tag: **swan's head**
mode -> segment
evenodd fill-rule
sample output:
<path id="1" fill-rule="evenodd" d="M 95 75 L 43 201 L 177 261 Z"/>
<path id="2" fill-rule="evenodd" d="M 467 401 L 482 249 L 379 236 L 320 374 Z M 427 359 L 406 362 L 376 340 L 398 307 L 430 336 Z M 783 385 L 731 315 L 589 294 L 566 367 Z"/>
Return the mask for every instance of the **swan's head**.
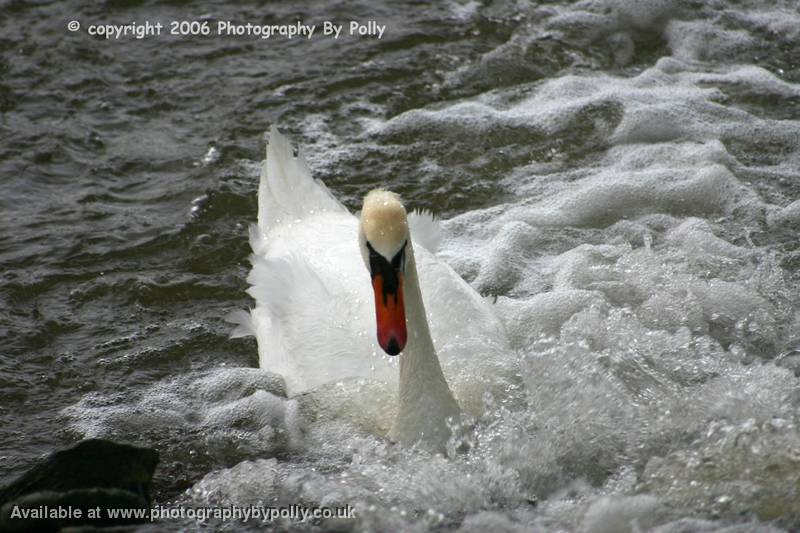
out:
<path id="1" fill-rule="evenodd" d="M 390 355 L 396 355 L 404 349 L 407 339 L 407 334 L 403 292 L 407 249 L 410 240 L 406 210 L 397 194 L 383 190 L 372 190 L 364 199 L 360 220 L 359 241 L 363 258 L 371 276 L 374 292 L 377 323 L 377 335 L 379 343 L 385 352 Z"/>

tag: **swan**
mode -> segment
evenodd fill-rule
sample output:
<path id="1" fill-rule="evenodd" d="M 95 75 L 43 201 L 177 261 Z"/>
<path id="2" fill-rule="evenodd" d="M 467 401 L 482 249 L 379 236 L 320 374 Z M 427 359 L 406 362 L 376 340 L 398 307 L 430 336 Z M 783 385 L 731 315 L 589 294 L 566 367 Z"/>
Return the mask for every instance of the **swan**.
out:
<path id="1" fill-rule="evenodd" d="M 433 255 L 440 239 L 440 227 L 429 213 L 407 212 L 398 194 L 379 189 L 367 193 L 359 216 L 352 215 L 320 181 L 313 179 L 301 151 L 295 156 L 289 141 L 272 126 L 258 190 L 258 223 L 250 228 L 252 270 L 247 278 L 256 307 L 231 317 L 238 325 L 232 336 L 255 335 L 261 368 L 284 375 L 290 398 L 327 384 L 356 377 L 387 382 L 398 379 L 397 365 L 392 361 L 399 354 L 398 402 L 388 438 L 405 445 L 422 444 L 441 449 L 451 434 L 447 423 L 460 415 L 460 408 L 446 380 L 436 351 L 429 321 L 442 337 L 439 342 L 452 362 L 453 374 L 465 383 L 462 402 L 476 407 L 482 388 L 469 389 L 470 370 L 463 371 L 463 363 L 478 359 L 489 364 L 493 359 L 484 352 L 502 353 L 505 348 L 505 331 L 486 302 L 457 273 Z M 434 305 L 435 313 L 426 313 L 425 298 Z"/>

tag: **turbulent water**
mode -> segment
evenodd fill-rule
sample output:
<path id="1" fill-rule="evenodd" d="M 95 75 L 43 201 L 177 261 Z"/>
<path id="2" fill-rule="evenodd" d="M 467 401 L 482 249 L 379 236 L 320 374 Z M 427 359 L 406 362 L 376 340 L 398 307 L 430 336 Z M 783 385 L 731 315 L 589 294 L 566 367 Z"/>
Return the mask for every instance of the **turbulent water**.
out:
<path id="1" fill-rule="evenodd" d="M 514 3 L 446 2 L 433 7 L 406 3 L 270 3 L 256 9 L 219 3 L 110 1 L 89 7 L 77 2 L 6 2 L 0 24 L 0 128 L 2 304 L 0 318 L 0 478 L 10 480 L 48 451 L 86 436 L 104 436 L 157 448 L 163 457 L 155 481 L 155 501 L 164 506 L 246 505 L 352 506 L 358 518 L 334 522 L 280 522 L 276 527 L 386 531 L 767 531 L 800 529 L 800 315 L 797 310 L 800 274 L 800 10 L 795 2 L 657 0 Z M 402 193 L 410 207 L 430 209 L 444 219 L 439 256 L 492 302 L 514 348 L 498 369 L 516 379 L 484 396 L 472 429 L 464 427 L 445 456 L 395 446 L 367 431 L 343 411 L 359 401 L 370 384 L 332 384 L 341 406 L 315 418 L 281 395 L 281 380 L 259 369 L 255 341 L 229 338 L 228 312 L 247 308 L 248 225 L 255 221 L 257 183 L 266 130 L 275 122 L 304 149 L 313 172 L 352 209 L 367 190 L 382 185 Z M 386 25 L 384 36 L 300 37 L 156 36 L 107 40 L 86 34 L 90 25 L 182 21 L 267 24 L 376 22 Z M 160 528 L 259 529 L 259 522 L 177 520 Z M 455 391 L 471 369 L 447 366 Z"/>

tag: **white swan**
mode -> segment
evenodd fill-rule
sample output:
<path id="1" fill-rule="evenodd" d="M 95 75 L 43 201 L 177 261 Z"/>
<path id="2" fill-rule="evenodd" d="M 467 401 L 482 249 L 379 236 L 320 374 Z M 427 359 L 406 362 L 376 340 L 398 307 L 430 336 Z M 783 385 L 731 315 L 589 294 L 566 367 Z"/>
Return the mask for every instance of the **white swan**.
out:
<path id="1" fill-rule="evenodd" d="M 366 195 L 359 220 L 349 213 L 321 183 L 313 179 L 301 154 L 295 158 L 288 140 L 272 127 L 259 189 L 258 225 L 251 228 L 252 270 L 248 278 L 256 307 L 236 320 L 240 325 L 233 335 L 256 335 L 261 367 L 284 375 L 290 396 L 325 384 L 357 376 L 389 381 L 396 379 L 396 368 L 382 352 L 394 355 L 400 352 L 399 401 L 389 437 L 406 445 L 421 441 L 440 449 L 450 434 L 446 421 L 461 411 L 444 377 L 431 334 L 432 328 L 444 338 L 437 342 L 448 356 L 452 373 L 462 384 L 462 402 L 473 408 L 480 402 L 480 380 L 468 379 L 479 367 L 460 372 L 465 362 L 478 359 L 487 367 L 506 348 L 505 331 L 485 301 L 452 270 L 432 255 L 439 241 L 439 227 L 429 214 L 407 213 L 397 194 L 377 189 Z M 422 293 L 435 310 L 427 316 Z"/>

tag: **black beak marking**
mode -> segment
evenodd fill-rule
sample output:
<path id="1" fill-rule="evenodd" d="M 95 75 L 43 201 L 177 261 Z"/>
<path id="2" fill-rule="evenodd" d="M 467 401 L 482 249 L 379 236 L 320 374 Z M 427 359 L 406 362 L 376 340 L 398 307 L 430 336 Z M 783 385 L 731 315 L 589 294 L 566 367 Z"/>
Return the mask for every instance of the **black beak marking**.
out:
<path id="1" fill-rule="evenodd" d="M 383 278 L 383 296 L 384 304 L 386 304 L 389 295 L 396 295 L 399 288 L 399 274 L 404 271 L 405 261 L 405 252 L 407 240 L 391 261 L 387 261 L 385 257 L 379 253 L 375 251 L 370 242 L 365 242 L 369 252 L 370 272 L 373 279 L 380 274 Z"/>

